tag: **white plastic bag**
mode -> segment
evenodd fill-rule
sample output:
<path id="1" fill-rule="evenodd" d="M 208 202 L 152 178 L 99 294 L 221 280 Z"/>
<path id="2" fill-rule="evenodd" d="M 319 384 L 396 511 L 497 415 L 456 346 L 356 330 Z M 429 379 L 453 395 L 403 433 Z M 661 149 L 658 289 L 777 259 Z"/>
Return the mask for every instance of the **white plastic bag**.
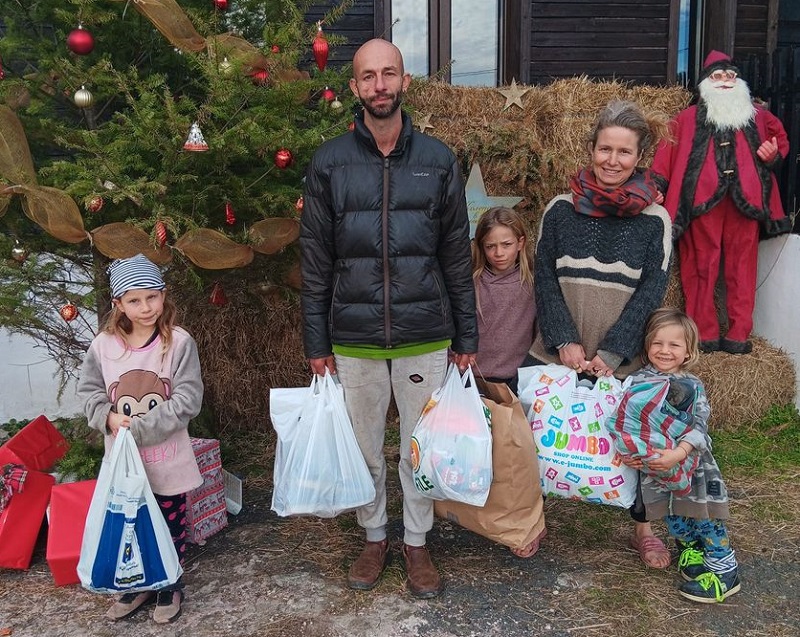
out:
<path id="1" fill-rule="evenodd" d="M 607 423 L 610 416 L 614 414 L 625 390 L 630 384 L 630 380 L 622 382 L 613 377 L 598 378 L 593 387 L 577 386 L 577 373 L 563 365 L 547 365 L 519 369 L 519 388 L 528 406 L 527 416 L 532 428 L 537 448 L 542 487 L 544 494 L 629 508 L 636 498 L 637 471 L 624 465 L 609 434 Z"/>
<path id="2" fill-rule="evenodd" d="M 376 495 L 373 480 L 359 447 L 346 408 L 341 387 L 327 371 L 324 377 L 315 375 L 309 388 L 276 388 L 270 390 L 270 416 L 278 437 L 275 457 L 272 508 L 279 516 L 310 515 L 327 518 L 372 502 Z"/>
<path id="3" fill-rule="evenodd" d="M 492 457 L 491 414 L 481 400 L 471 367 L 461 377 L 456 366 L 451 364 L 442 386 L 434 392 L 415 426 L 411 442 L 411 456 L 415 486 L 420 493 L 435 500 L 450 500 L 481 507 L 485 504 L 492 481 Z"/>
<path id="4" fill-rule="evenodd" d="M 121 427 L 114 441 L 109 460 L 102 464 L 86 520 L 77 572 L 82 585 L 90 591 L 105 593 L 133 592 L 159 589 L 176 582 L 183 573 L 168 527 L 150 487 L 136 444 L 128 429 Z"/>

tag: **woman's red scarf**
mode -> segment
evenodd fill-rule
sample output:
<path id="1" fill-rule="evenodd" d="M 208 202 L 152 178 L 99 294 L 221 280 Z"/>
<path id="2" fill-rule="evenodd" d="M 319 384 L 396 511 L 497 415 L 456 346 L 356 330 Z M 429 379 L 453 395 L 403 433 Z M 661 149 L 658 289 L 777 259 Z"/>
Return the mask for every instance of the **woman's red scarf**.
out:
<path id="1" fill-rule="evenodd" d="M 615 216 L 620 217 L 628 217 L 637 215 L 648 206 L 654 202 L 658 192 L 649 170 L 636 170 L 622 186 L 610 191 L 598 185 L 593 173 L 589 168 L 584 168 L 571 178 L 570 185 L 573 197 L 573 202 L 576 212 L 593 217 Z"/>

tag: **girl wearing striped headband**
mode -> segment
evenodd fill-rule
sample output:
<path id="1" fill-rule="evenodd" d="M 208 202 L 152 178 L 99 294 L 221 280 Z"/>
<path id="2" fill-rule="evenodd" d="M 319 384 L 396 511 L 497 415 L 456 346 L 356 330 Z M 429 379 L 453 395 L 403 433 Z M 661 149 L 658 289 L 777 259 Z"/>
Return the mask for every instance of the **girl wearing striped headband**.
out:
<path id="1" fill-rule="evenodd" d="M 183 563 L 186 534 L 186 493 L 200 486 L 202 482 L 188 434 L 188 422 L 199 413 L 202 404 L 203 386 L 197 347 L 192 337 L 176 323 L 176 308 L 166 294 L 164 281 L 157 266 L 141 254 L 114 261 L 108 269 L 112 299 L 112 309 L 103 328 L 90 345 L 80 375 L 78 390 L 85 403 L 85 411 L 89 425 L 105 434 L 106 457 L 110 454 L 114 438 L 121 428 L 128 428 L 139 449 L 151 487 L 171 534 L 176 553 Z M 180 616 L 184 592 L 181 578 L 158 591 L 131 592 L 124 594 L 107 611 L 108 618 L 117 621 L 133 615 L 155 598 L 154 622 L 160 624 L 172 622 Z M 107 557 L 113 562 L 115 554 Z"/>
<path id="2" fill-rule="evenodd" d="M 159 268 L 142 254 L 138 254 L 132 257 L 113 261 L 107 270 L 112 299 L 112 311 L 105 322 L 104 331 L 115 335 L 132 348 L 140 347 L 154 339 L 158 333 L 161 338 L 163 351 L 167 351 L 171 345 L 172 331 L 175 325 L 177 310 L 172 300 L 167 298 L 164 281 Z"/>

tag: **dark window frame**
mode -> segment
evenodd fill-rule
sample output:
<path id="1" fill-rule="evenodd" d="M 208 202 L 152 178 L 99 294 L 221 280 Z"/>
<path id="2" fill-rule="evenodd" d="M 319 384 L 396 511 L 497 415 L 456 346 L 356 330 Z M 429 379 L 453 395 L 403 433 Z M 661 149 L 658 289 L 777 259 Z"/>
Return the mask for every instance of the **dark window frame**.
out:
<path id="1" fill-rule="evenodd" d="M 530 0 L 500 0 L 500 24 L 498 60 L 499 66 L 498 76 L 501 84 L 509 84 L 513 78 L 522 83 L 527 83 L 529 77 L 530 57 L 529 53 L 530 31 Z M 433 75 L 448 67 L 450 61 L 451 41 L 451 0 L 435 0 L 429 3 L 429 13 L 428 17 L 430 38 L 428 44 L 429 52 L 429 73 Z M 374 30 L 376 34 L 391 41 L 391 0 L 374 0 Z M 442 81 L 451 82 L 449 70 L 441 75 Z"/>

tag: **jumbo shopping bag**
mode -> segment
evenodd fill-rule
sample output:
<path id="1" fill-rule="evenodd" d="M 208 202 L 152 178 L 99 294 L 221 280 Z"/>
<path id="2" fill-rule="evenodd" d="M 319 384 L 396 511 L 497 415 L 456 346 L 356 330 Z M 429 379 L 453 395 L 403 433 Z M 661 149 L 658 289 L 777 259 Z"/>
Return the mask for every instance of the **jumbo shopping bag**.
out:
<path id="1" fill-rule="evenodd" d="M 78 567 L 78 575 L 83 586 L 93 592 L 112 593 L 155 590 L 176 582 L 183 572 L 166 523 L 149 485 L 139 453 L 132 435 L 126 428 L 120 428 L 114 442 L 109 460 L 102 465 L 86 519 Z"/>
<path id="2" fill-rule="evenodd" d="M 278 437 L 275 457 L 272 508 L 279 516 L 310 515 L 327 518 L 372 502 L 376 494 L 372 477 L 358 445 L 346 408 L 341 387 L 327 371 L 324 377 L 315 375 L 309 388 L 270 389 L 270 416 Z"/>
<path id="3" fill-rule="evenodd" d="M 598 378 L 591 388 L 578 385 L 576 371 L 561 365 L 548 365 L 519 369 L 519 386 L 530 396 L 531 404 L 527 415 L 536 442 L 542 487 L 545 494 L 595 503 L 608 504 L 628 508 L 634 503 L 638 478 L 637 471 L 623 464 L 621 455 L 617 452 L 608 431 L 607 420 L 616 410 L 622 396 L 630 381 L 621 382 L 613 377 Z"/>
<path id="4" fill-rule="evenodd" d="M 609 431 L 618 452 L 624 456 L 640 459 L 644 462 L 643 472 L 651 476 L 665 489 L 681 497 L 691 491 L 691 477 L 700 462 L 700 454 L 691 454 L 667 471 L 651 470 L 647 461 L 659 456 L 659 450 L 671 449 L 677 446 L 679 440 L 692 429 L 692 412 L 681 413 L 666 401 L 666 397 L 670 387 L 670 379 L 663 377 L 655 377 L 631 385 L 622 397 L 618 411 L 609 419 Z M 692 402 L 693 410 L 697 393 L 695 389 L 695 398 Z"/>
<path id="5" fill-rule="evenodd" d="M 461 376 L 456 365 L 451 364 L 446 375 L 443 385 L 435 391 L 423 410 L 413 432 L 411 442 L 411 457 L 415 486 L 420 493 L 435 500 L 450 500 L 483 507 L 487 499 L 492 479 L 492 455 L 491 414 L 481 400 L 471 367 Z"/>
<path id="6" fill-rule="evenodd" d="M 515 549 L 526 547 L 545 530 L 544 505 L 539 477 L 539 471 L 533 438 L 526 416 L 517 397 L 504 383 L 493 383 L 477 379 L 477 384 L 484 404 L 491 414 L 493 476 L 488 497 L 482 508 L 452 501 L 435 501 L 434 506 L 437 515 L 454 522 L 482 536 Z"/>

